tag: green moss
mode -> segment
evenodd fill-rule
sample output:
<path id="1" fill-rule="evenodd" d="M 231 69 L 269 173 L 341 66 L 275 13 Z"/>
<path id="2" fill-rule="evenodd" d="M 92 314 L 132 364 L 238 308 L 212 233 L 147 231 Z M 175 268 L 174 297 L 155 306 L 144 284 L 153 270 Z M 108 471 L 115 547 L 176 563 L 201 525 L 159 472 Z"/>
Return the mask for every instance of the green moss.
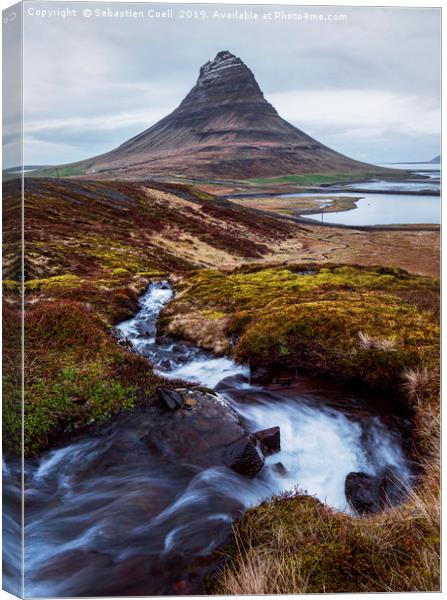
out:
<path id="1" fill-rule="evenodd" d="M 20 282 L 13 280 L 8 279 L 4 279 L 3 281 L 2 279 L 2 286 L 4 291 L 10 291 L 8 292 L 16 291 L 20 289 Z"/>
<path id="2" fill-rule="evenodd" d="M 439 589 L 439 565 L 429 564 L 426 574 L 421 560 L 439 560 L 439 528 L 436 522 L 413 506 L 403 507 L 396 512 L 360 519 L 332 511 L 313 498 L 297 494 L 278 497 L 247 512 L 235 530 L 235 541 L 226 551 L 229 558 L 223 573 L 206 591 L 213 594 L 248 593 L 246 586 L 250 585 L 259 593 L 283 594 L 300 593 L 339 593 L 401 591 L 434 591 Z M 258 577 L 264 581 L 264 586 L 257 589 Z"/>
<path id="3" fill-rule="evenodd" d="M 128 275 L 129 273 L 128 269 L 122 268 L 115 268 L 114 270 L 113 268 L 112 274 L 113 276 Z"/>
<path id="4" fill-rule="evenodd" d="M 34 454 L 49 443 L 52 438 L 59 432 L 69 433 L 81 427 L 110 417 L 119 410 L 130 409 L 135 406 L 137 395 L 136 386 L 124 385 L 118 380 L 107 377 L 109 370 L 101 363 L 88 364 L 82 369 L 72 365 L 63 369 L 54 377 L 32 383 L 26 387 L 24 428 L 25 432 L 25 455 Z"/>
<path id="5" fill-rule="evenodd" d="M 235 336 L 239 339 L 233 350 L 235 357 L 242 362 L 291 369 L 302 368 L 317 373 L 327 373 L 349 380 L 358 380 L 369 386 L 398 390 L 403 372 L 411 368 L 437 368 L 439 335 L 437 320 L 430 311 L 420 308 L 420 296 L 436 298 L 438 282 L 428 277 L 420 277 L 395 268 L 346 266 L 342 265 L 297 267 L 245 268 L 229 273 L 213 270 L 202 270 L 184 282 L 177 296 L 164 313 L 162 326 L 168 328 L 174 315 L 182 314 L 182 324 L 191 315 L 197 320 L 211 320 L 228 316 L 227 336 Z M 205 327 L 197 328 L 198 343 Z M 410 301 L 413 294 L 417 302 Z"/>
<path id="6" fill-rule="evenodd" d="M 113 337 L 107 333 L 101 320 L 81 303 L 67 300 L 49 300 L 39 303 L 27 312 L 25 323 L 25 417 L 24 424 L 25 452 L 27 456 L 35 454 L 45 448 L 61 435 L 65 435 L 98 421 L 106 419 L 123 410 L 130 410 L 138 404 L 150 404 L 155 400 L 158 380 L 145 360 L 120 348 Z M 12 435 L 17 428 L 17 416 L 12 405 L 7 412 L 6 423 Z"/>
<path id="7" fill-rule="evenodd" d="M 58 288 L 72 288 L 80 285 L 81 281 L 78 276 L 70 274 L 66 274 L 42 279 L 32 279 L 25 282 L 25 290 L 30 291 L 49 291 Z"/>

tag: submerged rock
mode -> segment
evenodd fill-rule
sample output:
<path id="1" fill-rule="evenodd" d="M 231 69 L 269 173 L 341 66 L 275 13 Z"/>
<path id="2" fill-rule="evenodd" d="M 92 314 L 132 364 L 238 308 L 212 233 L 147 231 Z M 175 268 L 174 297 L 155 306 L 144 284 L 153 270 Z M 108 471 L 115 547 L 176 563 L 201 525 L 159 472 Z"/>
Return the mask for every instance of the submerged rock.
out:
<path id="1" fill-rule="evenodd" d="M 286 476 L 288 472 L 286 468 L 282 462 L 277 462 L 272 465 L 272 470 L 278 474 L 282 476 Z"/>
<path id="2" fill-rule="evenodd" d="M 260 444 L 262 452 L 266 456 L 280 451 L 281 447 L 280 440 L 280 428 L 277 426 L 256 432 L 253 435 Z"/>

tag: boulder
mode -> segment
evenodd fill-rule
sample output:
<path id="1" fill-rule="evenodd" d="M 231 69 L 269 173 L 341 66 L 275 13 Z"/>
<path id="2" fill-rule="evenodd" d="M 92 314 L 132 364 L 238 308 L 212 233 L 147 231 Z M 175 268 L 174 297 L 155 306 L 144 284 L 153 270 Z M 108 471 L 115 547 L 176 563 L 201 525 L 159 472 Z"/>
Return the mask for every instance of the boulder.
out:
<path id="1" fill-rule="evenodd" d="M 282 476 L 286 476 L 288 472 L 286 468 L 282 462 L 277 462 L 272 465 L 272 470 L 276 473 Z"/>
<path id="2" fill-rule="evenodd" d="M 251 477 L 255 476 L 262 468 L 264 464 L 264 459 L 254 443 L 248 436 L 244 436 L 243 438 L 227 446 L 223 454 L 224 463 L 239 474 Z"/>
<path id="3" fill-rule="evenodd" d="M 162 387 L 159 394 L 171 412 L 153 409 L 150 419 L 141 424 L 141 437 L 148 448 L 164 457 L 164 459 L 177 465 L 182 463 L 203 468 L 214 466 L 226 466 L 243 475 L 253 476 L 263 467 L 264 459 L 257 447 L 258 442 L 247 430 L 230 404 L 221 395 L 194 389 L 186 389 L 170 390 Z"/>
<path id="4" fill-rule="evenodd" d="M 347 475 L 345 482 L 345 491 L 346 497 L 350 505 L 360 514 L 366 514 L 380 511 L 382 507 L 381 494 L 380 488 L 382 480 L 381 478 L 362 472 L 352 472 Z"/>
<path id="5" fill-rule="evenodd" d="M 280 442 L 280 428 L 277 426 L 271 428 L 259 431 L 254 433 L 253 437 L 260 443 L 262 452 L 266 456 L 280 451 L 281 447 Z"/>
<path id="6" fill-rule="evenodd" d="M 160 398 L 166 407 L 171 411 L 177 410 L 182 407 L 184 402 L 181 394 L 175 390 L 173 390 L 166 388 L 159 388 L 159 394 Z"/>
<path id="7" fill-rule="evenodd" d="M 388 465 L 380 476 L 375 476 L 360 472 L 350 472 L 346 478 L 345 485 L 346 497 L 351 506 L 360 514 L 372 513 L 382 510 L 388 506 L 392 506 L 397 504 L 403 500 L 405 493 L 405 487 L 400 480 L 399 475 Z"/>

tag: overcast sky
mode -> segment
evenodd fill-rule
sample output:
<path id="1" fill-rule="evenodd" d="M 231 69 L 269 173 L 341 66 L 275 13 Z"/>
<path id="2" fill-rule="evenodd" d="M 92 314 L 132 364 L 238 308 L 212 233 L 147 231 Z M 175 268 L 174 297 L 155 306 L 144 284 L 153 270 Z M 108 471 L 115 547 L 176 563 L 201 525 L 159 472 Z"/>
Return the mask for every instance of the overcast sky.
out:
<path id="1" fill-rule="evenodd" d="M 82 17 L 82 10 L 100 8 L 147 10 L 148 4 L 25 2 L 24 96 L 25 112 L 25 164 L 48 164 L 75 161 L 107 151 L 150 126 L 177 106 L 196 81 L 200 66 L 221 50 L 228 50 L 241 57 L 252 70 L 266 97 L 284 118 L 320 141 L 347 155 L 371 162 L 428 160 L 439 153 L 440 109 L 440 12 L 434 9 L 288 7 L 285 11 L 298 13 L 347 14 L 347 21 L 240 21 L 209 18 L 205 20 L 95 17 Z M 78 9 L 78 16 L 69 18 L 31 16 L 29 9 Z M 207 10 L 209 17 L 215 9 L 236 10 L 235 6 L 200 5 L 195 8 Z M 249 6 L 251 10 L 263 13 L 269 8 Z M 184 5 L 170 5 L 178 12 Z"/>

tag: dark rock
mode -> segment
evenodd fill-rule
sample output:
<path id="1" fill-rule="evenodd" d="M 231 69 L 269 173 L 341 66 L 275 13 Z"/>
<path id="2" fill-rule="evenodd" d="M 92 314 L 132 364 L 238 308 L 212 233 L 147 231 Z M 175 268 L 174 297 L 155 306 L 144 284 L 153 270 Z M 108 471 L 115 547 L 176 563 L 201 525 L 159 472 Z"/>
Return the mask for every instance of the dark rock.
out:
<path id="1" fill-rule="evenodd" d="M 180 390 L 184 410 L 174 410 L 168 416 L 165 411 L 154 412 L 150 420 L 142 425 L 141 435 L 147 448 L 159 453 L 167 460 L 177 465 L 181 463 L 203 467 L 226 466 L 244 475 L 253 476 L 263 467 L 264 460 L 251 435 L 242 424 L 239 417 L 228 402 L 218 395 L 196 389 L 192 390 Z M 168 395 L 169 402 L 172 396 Z"/>
<path id="2" fill-rule="evenodd" d="M 382 506 L 380 486 L 382 481 L 380 477 L 373 476 L 362 472 L 352 472 L 347 475 L 345 482 L 345 491 L 346 497 L 349 503 L 359 514 L 363 514 L 377 512 L 381 510 Z"/>
<path id="3" fill-rule="evenodd" d="M 406 492 L 404 483 L 401 480 L 398 474 L 392 468 L 388 466 L 385 470 L 380 486 L 380 492 L 383 504 L 386 505 L 395 505 L 401 502 L 404 498 Z"/>
<path id="4" fill-rule="evenodd" d="M 165 388 L 159 388 L 159 394 L 160 398 L 169 410 L 174 411 L 182 407 L 183 405 L 183 397 L 177 391 Z"/>
<path id="5" fill-rule="evenodd" d="M 280 428 L 277 426 L 256 432 L 253 435 L 256 440 L 261 444 L 261 449 L 264 455 L 267 456 L 274 453 L 279 452 L 281 448 L 280 443 Z"/>
<path id="6" fill-rule="evenodd" d="M 281 461 L 276 463 L 272 465 L 272 470 L 282 476 L 288 475 L 287 474 L 288 472 L 286 468 Z"/>
<path id="7" fill-rule="evenodd" d="M 274 372 L 270 368 L 266 367 L 250 367 L 250 381 L 252 384 L 267 385 L 273 381 L 274 377 Z"/>
<path id="8" fill-rule="evenodd" d="M 264 459 L 253 442 L 248 436 L 244 436 L 243 438 L 234 442 L 224 450 L 224 461 L 228 466 L 239 474 L 251 477 L 255 476 L 262 468 L 264 464 Z"/>
<path id="9" fill-rule="evenodd" d="M 351 505 L 359 514 L 363 514 L 377 512 L 389 506 L 395 505 L 402 501 L 405 495 L 405 487 L 398 475 L 389 465 L 380 476 L 374 476 L 364 473 L 349 473 L 345 482 L 345 492 L 348 501 Z"/>
<path id="10" fill-rule="evenodd" d="M 162 369 L 166 371 L 168 371 L 172 369 L 172 364 L 170 360 L 168 359 L 163 359 L 159 364 L 158 366 Z"/>

